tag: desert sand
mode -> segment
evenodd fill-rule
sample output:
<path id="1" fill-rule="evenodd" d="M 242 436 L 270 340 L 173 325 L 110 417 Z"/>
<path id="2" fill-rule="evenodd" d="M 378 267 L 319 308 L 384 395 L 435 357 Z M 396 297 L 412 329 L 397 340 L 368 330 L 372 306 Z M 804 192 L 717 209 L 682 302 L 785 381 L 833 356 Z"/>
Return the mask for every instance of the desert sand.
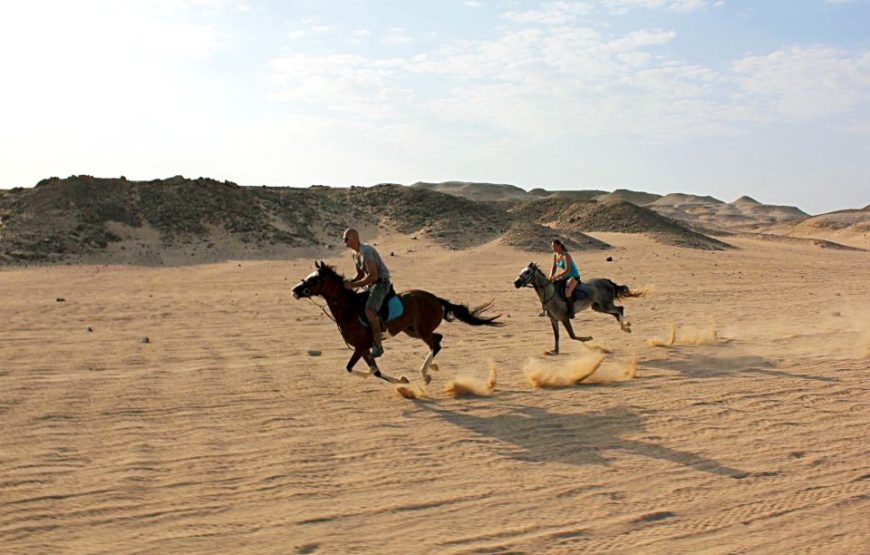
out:
<path id="1" fill-rule="evenodd" d="M 552 332 L 532 289 L 515 290 L 511 283 L 530 258 L 546 264 L 549 256 L 513 250 L 497 241 L 455 252 L 397 233 L 374 238 L 400 289 L 423 288 L 454 301 L 477 304 L 493 298 L 506 326 L 487 330 L 446 322 L 438 372 L 419 400 L 405 399 L 384 381 L 345 374 L 349 353 L 333 325 L 312 302 L 292 300 L 289 288 L 313 270 L 313 258 L 171 267 L 77 265 L 0 269 L 0 553 L 799 553 L 856 554 L 870 551 L 870 253 L 734 236 L 727 241 L 739 248 L 716 252 L 668 247 L 643 236 L 593 232 L 615 249 L 574 253 L 584 277 L 608 277 L 621 284 L 652 287 L 651 296 L 624 303 L 635 333 L 621 333 L 612 317 L 587 311 L 577 315 L 574 327 L 607 351 L 594 374 L 578 385 L 532 387 L 529 368 L 559 373 L 602 355 L 562 336 L 562 356 L 542 357 L 552 346 Z M 426 352 L 423 343 L 403 335 L 387 340 L 381 368 L 422 386 L 418 370 Z M 495 385 L 480 396 L 444 392 L 455 381 Z M 350 272 L 349 251 L 326 260 Z"/>

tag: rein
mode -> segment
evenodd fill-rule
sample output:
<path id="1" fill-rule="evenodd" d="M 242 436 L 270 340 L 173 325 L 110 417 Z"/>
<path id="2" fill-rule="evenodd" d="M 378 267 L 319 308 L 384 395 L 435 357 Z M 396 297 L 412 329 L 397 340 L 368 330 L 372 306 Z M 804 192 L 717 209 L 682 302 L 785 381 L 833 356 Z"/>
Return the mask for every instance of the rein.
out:
<path id="1" fill-rule="evenodd" d="M 329 319 L 335 323 L 343 340 L 345 344 L 350 351 L 355 349 L 344 339 L 344 335 L 340 324 L 335 317 L 321 305 L 314 301 L 312 297 L 306 297 L 309 301 L 320 309 Z"/>
<path id="2" fill-rule="evenodd" d="M 541 301 L 542 305 L 545 305 L 557 295 L 556 287 L 553 284 L 553 292 L 550 296 L 546 298 Z M 538 292 L 539 288 L 535 282 L 534 284 L 534 276 L 533 278 L 533 282 L 526 285 L 530 285 Z M 544 277 L 544 275 L 536 266 L 535 271 L 535 277 L 539 274 Z M 549 285 L 553 283 L 548 281 L 546 285 L 541 286 L 541 289 L 545 289 Z"/>

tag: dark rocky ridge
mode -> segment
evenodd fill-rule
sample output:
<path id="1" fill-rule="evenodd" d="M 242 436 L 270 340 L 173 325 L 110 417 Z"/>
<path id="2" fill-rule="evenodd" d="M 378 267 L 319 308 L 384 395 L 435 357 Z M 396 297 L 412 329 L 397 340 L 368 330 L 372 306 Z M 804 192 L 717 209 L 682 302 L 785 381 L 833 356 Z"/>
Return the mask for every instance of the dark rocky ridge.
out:
<path id="1" fill-rule="evenodd" d="M 623 202 L 601 202 L 569 198 L 588 198 L 590 192 L 485 202 L 439 192 L 428 187 L 385 184 L 368 187 L 335 188 L 241 187 L 233 183 L 205 178 L 189 179 L 179 176 L 167 179 L 147 181 L 99 178 L 84 175 L 61 179 L 50 177 L 31 189 L 18 188 L 0 193 L 0 262 L 93 262 L 97 256 L 103 261 L 124 261 L 117 249 L 146 250 L 140 257 L 125 257 L 137 263 L 155 263 L 171 252 L 187 252 L 196 263 L 196 253 L 210 252 L 209 260 L 293 255 L 293 249 L 333 249 L 343 229 L 349 226 L 377 226 L 408 234 L 415 233 L 451 248 L 465 248 L 490 241 L 506 234 L 503 242 L 525 249 L 549 249 L 549 240 L 556 235 L 581 248 L 607 248 L 606 244 L 583 234 L 588 231 L 611 231 L 650 234 L 662 242 L 690 248 L 725 249 L 726 244 L 689 229 L 646 208 Z"/>

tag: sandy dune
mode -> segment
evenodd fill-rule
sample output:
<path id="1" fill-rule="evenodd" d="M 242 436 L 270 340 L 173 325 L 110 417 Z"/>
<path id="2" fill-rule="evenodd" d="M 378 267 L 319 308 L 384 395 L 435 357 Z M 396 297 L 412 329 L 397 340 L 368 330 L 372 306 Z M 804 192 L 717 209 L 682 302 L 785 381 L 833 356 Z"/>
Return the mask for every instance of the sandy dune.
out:
<path id="1" fill-rule="evenodd" d="M 868 554 L 870 518 L 870 253 L 729 237 L 737 249 L 718 252 L 678 249 L 638 236 L 595 233 L 615 249 L 575 253 L 585 277 L 603 276 L 634 287 L 653 285 L 652 296 L 626 304 L 634 334 L 621 333 L 612 317 L 589 312 L 579 313 L 574 326 L 611 351 L 586 385 L 535 389 L 522 373 L 529 360 L 552 346 L 551 330 L 532 291 L 513 289 L 511 282 L 532 255 L 494 243 L 466 251 L 448 251 L 401 235 L 377 238 L 399 289 L 425 288 L 454 301 L 474 303 L 494 299 L 507 325 L 500 329 L 475 329 L 459 323 L 443 324 L 444 348 L 423 399 L 405 400 L 386 382 L 346 375 L 343 368 L 349 354 L 331 322 L 310 302 L 291 300 L 289 287 L 314 269 L 311 260 L 249 262 L 167 268 L 64 266 L 0 270 L 0 423 L 0 553 L 801 553 Z M 419 387 L 424 344 L 402 335 L 387 341 L 383 370 L 407 376 Z M 499 379 L 488 397 L 450 396 L 444 385 L 461 377 L 486 381 L 494 359 Z M 590 351 L 563 336 L 563 355 L 540 363 L 567 366 Z M 680 342 L 680 333 L 694 330 L 728 340 L 697 346 Z M 671 321 L 678 326 L 674 345 L 652 348 L 646 339 L 667 338 Z M 349 254 L 333 259 L 347 273 Z M 636 355 L 636 377 L 624 372 Z"/>

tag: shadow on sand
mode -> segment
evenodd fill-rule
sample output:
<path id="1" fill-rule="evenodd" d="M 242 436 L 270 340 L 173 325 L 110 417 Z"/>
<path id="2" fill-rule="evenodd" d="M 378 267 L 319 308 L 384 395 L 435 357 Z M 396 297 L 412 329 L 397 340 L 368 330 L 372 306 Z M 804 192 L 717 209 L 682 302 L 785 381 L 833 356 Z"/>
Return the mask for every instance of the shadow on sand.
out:
<path id="1" fill-rule="evenodd" d="M 518 407 L 508 413 L 491 416 L 477 416 L 440 408 L 433 403 L 420 403 L 420 407 L 435 414 L 454 425 L 512 445 L 519 449 L 508 449 L 505 455 L 525 462 L 558 462 L 576 465 L 608 465 L 607 452 L 618 451 L 674 463 L 701 471 L 737 479 L 745 478 L 750 473 L 722 465 L 717 461 L 693 453 L 677 450 L 653 443 L 623 438 L 619 436 L 644 432 L 643 418 L 631 409 L 620 407 L 600 412 L 591 412 L 579 414 L 559 414 L 535 407 Z"/>
<path id="2" fill-rule="evenodd" d="M 741 374 L 749 374 L 827 382 L 839 382 L 839 379 L 829 377 L 797 374 L 774 369 L 775 365 L 765 358 L 760 356 L 730 356 L 718 357 L 689 352 L 670 351 L 670 357 L 643 361 L 642 366 L 676 371 L 688 377 L 699 378 L 734 377 Z"/>

